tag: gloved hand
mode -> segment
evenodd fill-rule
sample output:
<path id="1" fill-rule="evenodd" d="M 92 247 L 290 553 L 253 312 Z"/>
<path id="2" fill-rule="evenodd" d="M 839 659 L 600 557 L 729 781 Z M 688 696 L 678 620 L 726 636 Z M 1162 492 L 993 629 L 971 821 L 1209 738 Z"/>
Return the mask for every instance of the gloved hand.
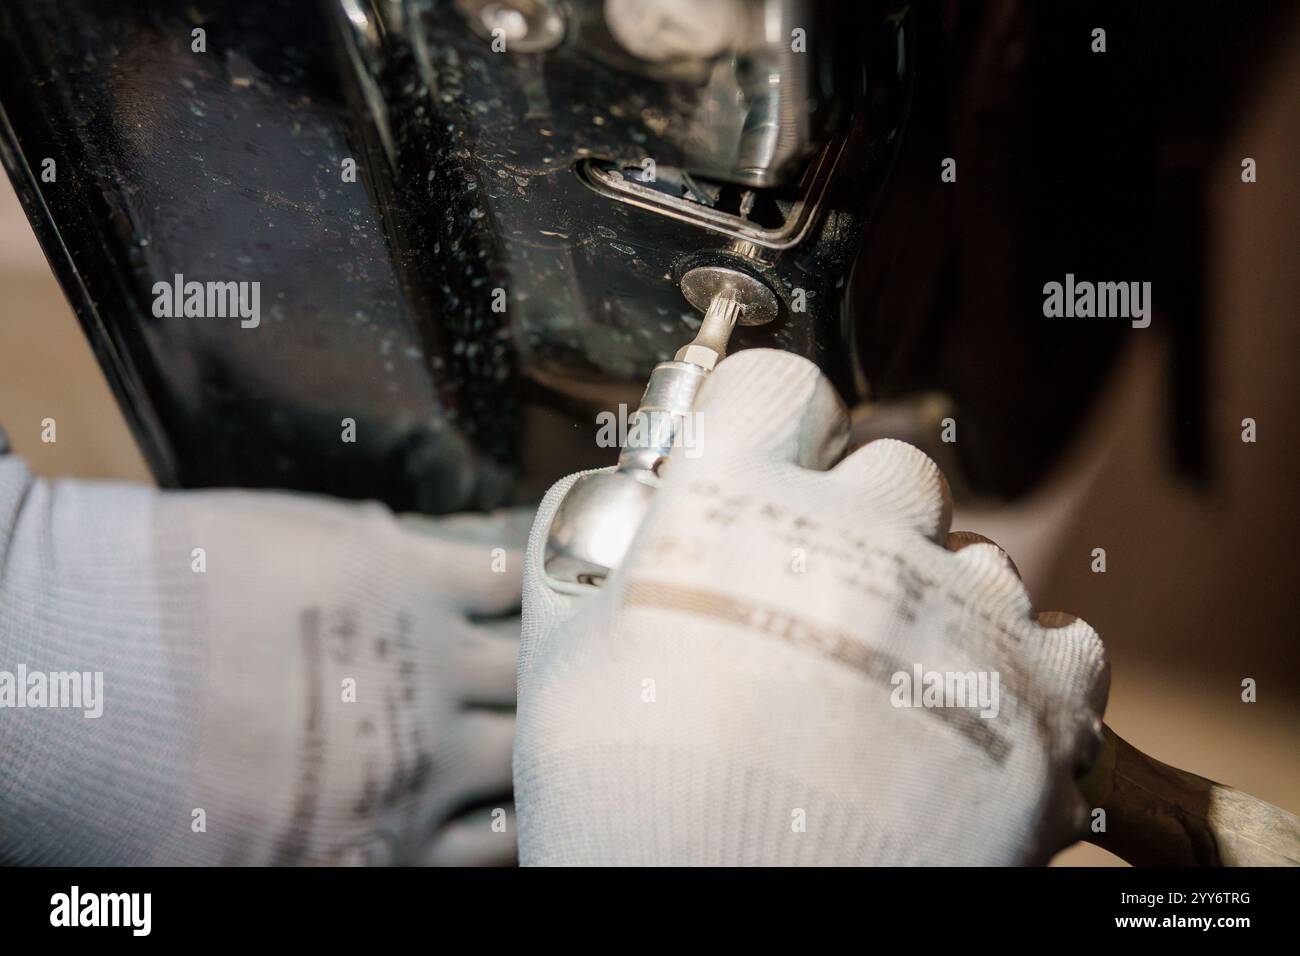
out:
<path id="1" fill-rule="evenodd" d="M 1080 621 L 1049 628 L 1035 621 L 1025 590 L 1001 549 L 985 542 L 949 551 L 946 483 L 929 458 L 900 441 L 876 441 L 841 460 L 848 418 L 832 388 L 809 361 L 786 353 L 752 350 L 729 357 L 712 374 L 698 398 L 700 447 L 674 450 L 656 499 L 621 568 L 597 591 L 567 594 L 545 579 L 541 566 L 546 528 L 573 476 L 555 485 L 539 510 L 526 556 L 515 770 L 521 864 L 1041 864 L 1083 829 L 1087 812 L 1074 778 L 1098 747 L 1109 676 L 1096 632 Z"/>
<path id="2" fill-rule="evenodd" d="M 383 508 L 273 492 L 160 492 L 140 486 L 35 481 L 19 458 L 0 457 L 0 672 L 103 672 L 101 702 L 91 707 L 19 709 L 6 701 L 0 673 L 0 858 L 11 863 L 124 864 L 288 864 L 330 862 L 428 862 L 449 842 L 455 862 L 498 863 L 514 859 L 513 822 L 491 808 L 509 808 L 517 615 L 525 513 L 399 520 Z"/>

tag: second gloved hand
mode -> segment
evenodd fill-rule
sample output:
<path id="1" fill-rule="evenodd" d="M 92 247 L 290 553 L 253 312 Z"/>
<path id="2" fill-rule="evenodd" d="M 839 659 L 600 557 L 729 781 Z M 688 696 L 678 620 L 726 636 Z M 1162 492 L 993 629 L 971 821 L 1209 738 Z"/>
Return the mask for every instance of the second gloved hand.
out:
<path id="1" fill-rule="evenodd" d="M 572 477 L 554 487 L 539 511 L 526 559 L 515 773 L 522 864 L 1040 864 L 1079 835 L 1088 811 L 1074 781 L 1097 748 L 1108 681 L 1104 654 L 1095 632 L 1081 621 L 1048 628 L 1036 621 L 1023 586 L 1004 555 L 991 543 L 949 549 L 947 487 L 933 462 L 908 444 L 879 440 L 841 460 L 848 417 L 830 385 L 809 362 L 790 354 L 754 350 L 726 359 L 703 387 L 697 404 L 699 448 L 675 450 L 652 508 L 622 565 L 598 592 L 570 593 L 546 580 L 541 563 L 547 525 Z"/>
<path id="2" fill-rule="evenodd" d="M 262 491 L 160 492 L 141 486 L 35 480 L 18 458 L 0 456 L 0 670 L 102 675 L 97 716 L 73 708 L 0 710 L 0 859 L 16 863 L 99 864 L 504 863 L 514 858 L 513 821 L 508 820 L 521 547 L 528 514 L 398 519 L 381 506 Z"/>

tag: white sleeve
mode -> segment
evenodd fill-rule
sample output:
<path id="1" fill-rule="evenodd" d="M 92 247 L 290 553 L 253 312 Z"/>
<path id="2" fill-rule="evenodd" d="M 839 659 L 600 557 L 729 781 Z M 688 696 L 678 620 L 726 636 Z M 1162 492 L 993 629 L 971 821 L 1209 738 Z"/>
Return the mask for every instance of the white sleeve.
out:
<path id="1" fill-rule="evenodd" d="M 150 487 L 121 484 L 40 480 L 17 456 L 0 454 L 0 859 L 12 864 L 127 865 L 148 862 L 170 826 L 188 830 L 189 813 L 180 805 L 198 735 L 206 651 L 194 621 L 205 595 L 189 570 L 186 530 L 161 525 L 156 516 L 157 494 Z"/>

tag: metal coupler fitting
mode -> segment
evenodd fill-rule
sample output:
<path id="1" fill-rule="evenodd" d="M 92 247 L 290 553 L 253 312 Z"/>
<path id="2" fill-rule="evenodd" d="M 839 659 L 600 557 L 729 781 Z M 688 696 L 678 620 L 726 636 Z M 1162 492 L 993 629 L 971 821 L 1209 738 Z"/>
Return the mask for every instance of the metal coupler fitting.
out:
<path id="1" fill-rule="evenodd" d="M 682 279 L 682 292 L 693 305 L 706 311 L 696 337 L 677 352 L 673 361 L 659 363 L 652 372 L 637 411 L 629 419 L 627 440 L 614 469 L 583 475 L 572 485 L 550 523 L 545 549 L 544 570 L 551 581 L 567 585 L 599 586 L 621 562 L 649 509 L 663 467 L 674 446 L 690 435 L 686 425 L 701 384 L 724 356 L 735 324 L 760 325 L 777 317 L 777 298 L 765 284 L 747 273 L 722 266 L 704 266 L 689 271 Z"/>

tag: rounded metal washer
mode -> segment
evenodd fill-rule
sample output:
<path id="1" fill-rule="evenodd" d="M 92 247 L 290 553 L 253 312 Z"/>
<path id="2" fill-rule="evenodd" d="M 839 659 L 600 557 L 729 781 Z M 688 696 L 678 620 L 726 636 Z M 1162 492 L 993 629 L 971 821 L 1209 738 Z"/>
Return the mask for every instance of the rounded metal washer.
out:
<path id="1" fill-rule="evenodd" d="M 765 283 L 749 274 L 723 266 L 699 266 L 683 274 L 680 285 L 684 296 L 699 311 L 706 312 L 713 299 L 720 293 L 730 292 L 743 309 L 737 324 L 748 326 L 762 325 L 777 319 L 779 312 L 779 304 L 775 295 Z"/>

